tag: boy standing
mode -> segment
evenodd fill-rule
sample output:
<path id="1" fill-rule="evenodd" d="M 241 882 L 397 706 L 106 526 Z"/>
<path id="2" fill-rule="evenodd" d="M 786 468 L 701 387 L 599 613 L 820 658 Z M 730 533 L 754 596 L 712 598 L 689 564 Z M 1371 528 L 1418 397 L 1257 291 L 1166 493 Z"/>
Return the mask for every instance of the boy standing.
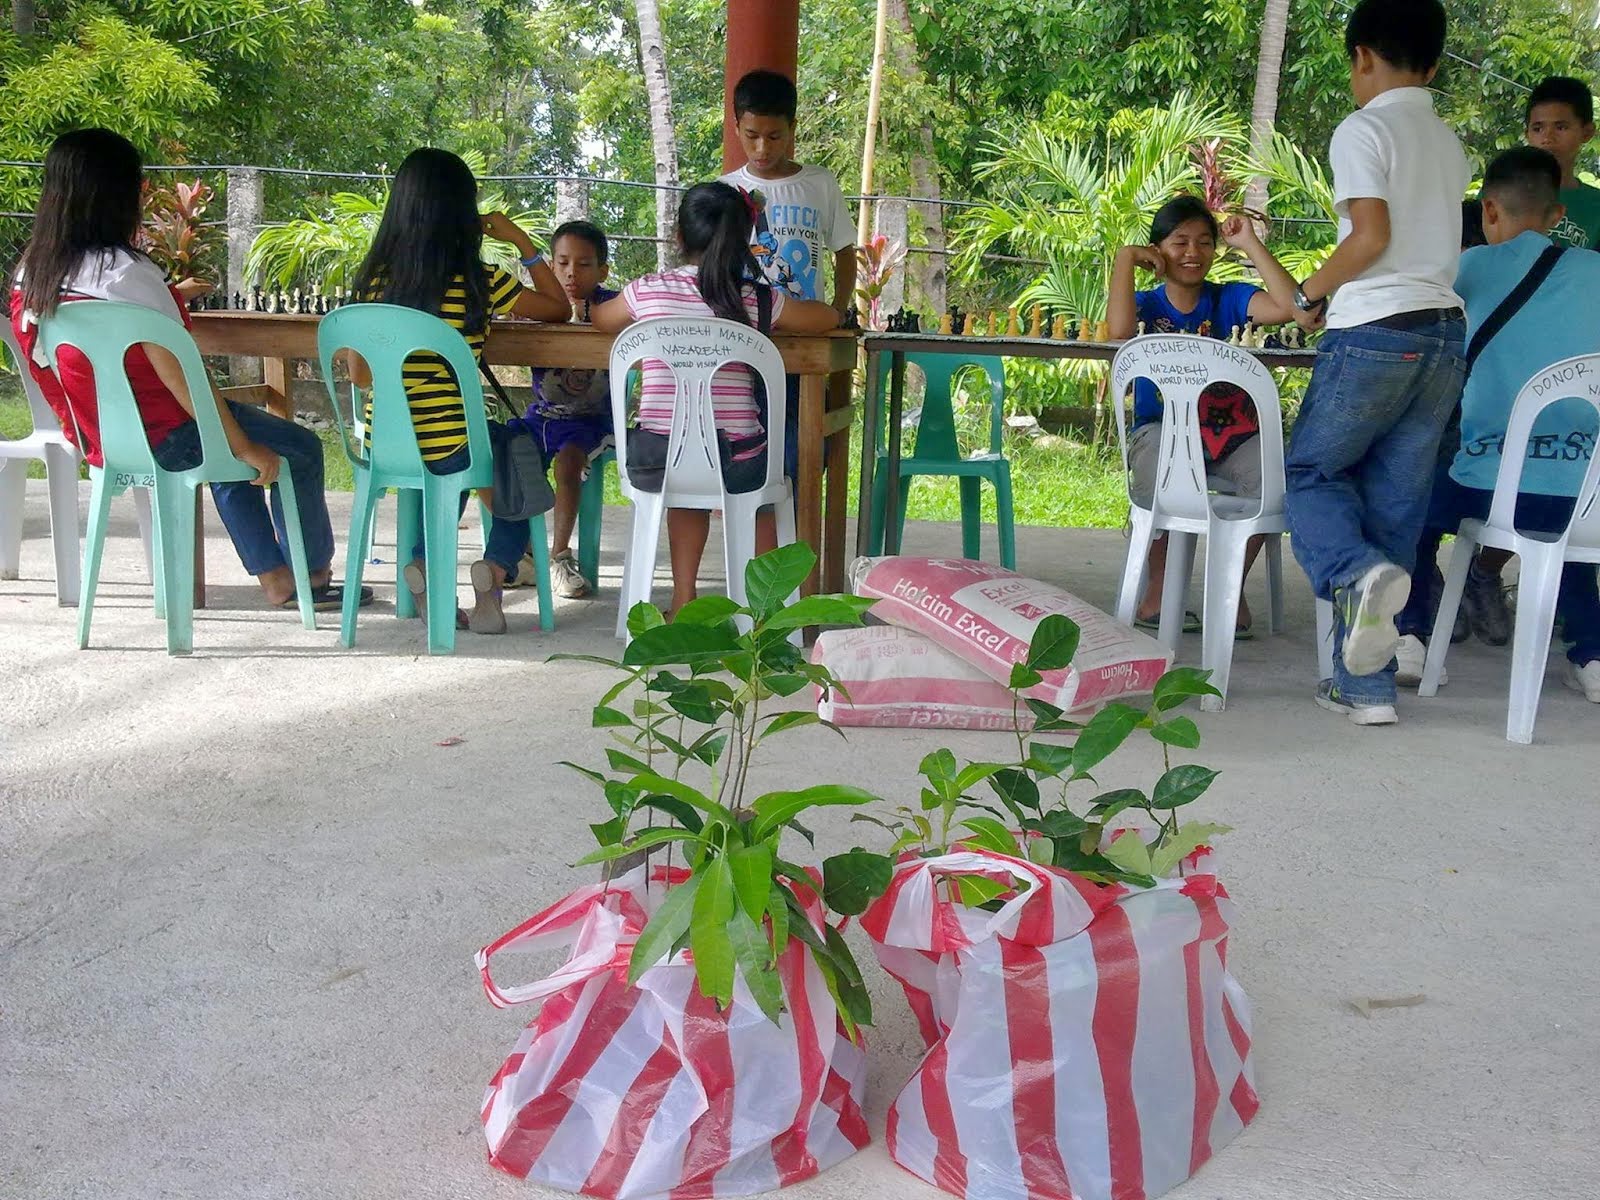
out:
<path id="1" fill-rule="evenodd" d="M 1426 515 L 1433 467 L 1442 431 L 1462 392 L 1464 325 L 1461 301 L 1453 289 L 1460 253 L 1461 201 L 1471 174 L 1458 138 L 1436 115 L 1427 90 L 1443 51 L 1446 19 L 1440 0 L 1360 0 L 1346 28 L 1352 90 L 1359 109 L 1340 124 L 1329 147 L 1342 240 L 1325 265 L 1302 284 L 1296 299 L 1300 324 L 1315 327 L 1325 308 L 1327 329 L 1286 457 L 1286 511 L 1295 553 L 1319 597 L 1333 601 L 1335 612 L 1334 677 L 1318 684 L 1317 702 L 1361 725 L 1394 724 L 1396 616 L 1407 600 L 1416 548 Z"/>
<path id="2" fill-rule="evenodd" d="M 797 90 L 792 80 L 777 72 L 759 69 L 742 77 L 734 89 L 733 105 L 738 137 L 747 160 L 745 165 L 723 176 L 722 181 L 748 192 L 754 204 L 755 244 L 751 247 L 770 284 L 800 299 L 821 299 L 823 259 L 833 255 L 832 305 L 842 316 L 852 303 L 857 273 L 856 230 L 836 177 L 824 167 L 802 165 L 794 160 Z M 798 376 L 788 376 L 786 466 L 792 479 L 797 473 Z"/>
<path id="3" fill-rule="evenodd" d="M 1560 199 L 1566 214 L 1549 236 L 1557 243 L 1579 249 L 1600 250 L 1600 190 L 1582 183 L 1576 177 L 1577 158 L 1595 133 L 1592 92 L 1585 84 L 1574 78 L 1553 75 L 1534 87 L 1525 109 L 1527 144 L 1553 153 L 1562 171 Z"/>

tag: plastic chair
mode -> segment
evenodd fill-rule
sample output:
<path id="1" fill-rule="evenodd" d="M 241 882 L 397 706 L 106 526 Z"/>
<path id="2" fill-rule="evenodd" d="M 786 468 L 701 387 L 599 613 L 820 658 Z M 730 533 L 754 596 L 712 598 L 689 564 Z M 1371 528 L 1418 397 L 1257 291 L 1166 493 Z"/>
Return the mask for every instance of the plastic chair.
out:
<path id="1" fill-rule="evenodd" d="M 604 475 L 606 464 L 616 462 L 617 455 L 615 449 L 607 449 L 591 461 L 580 495 L 577 529 L 579 542 L 578 555 L 579 571 L 593 588 L 598 589 L 599 562 L 604 505 Z"/>
<path id="2" fill-rule="evenodd" d="M 46 469 L 58 605 L 67 606 L 77 603 L 80 586 L 80 534 L 77 493 L 80 454 L 63 433 L 58 420 L 31 373 L 8 321 L 0 321 L 0 337 L 10 354 L 27 398 L 33 421 L 33 433 L 18 440 L 0 441 L 0 579 L 18 579 L 28 461 L 43 461 Z"/>
<path id="3" fill-rule="evenodd" d="M 1016 563 L 1010 464 L 1003 454 L 1004 402 L 1004 361 L 996 356 L 963 356 L 943 354 L 906 354 L 906 362 L 921 369 L 925 383 L 923 407 L 918 423 L 915 454 L 900 461 L 896 545 L 901 544 L 911 483 L 914 476 L 955 476 L 960 482 L 964 558 L 977 560 L 981 557 L 981 482 L 987 478 L 995 489 L 1000 559 L 1002 566 L 1014 571 Z M 985 375 L 991 391 L 989 450 L 962 458 L 957 443 L 953 405 L 953 387 L 957 377 L 973 369 Z M 886 430 L 880 420 L 883 440 L 876 449 L 878 464 L 874 479 L 871 513 L 871 545 L 875 554 L 883 553 L 888 482 L 886 438 L 902 436 L 902 430 Z M 887 380 L 880 379 L 879 394 L 872 400 L 882 411 Z"/>
<path id="4" fill-rule="evenodd" d="M 632 505 L 630 541 L 625 562 L 616 631 L 617 637 L 628 641 L 627 614 L 634 605 L 651 599 L 662 517 L 666 508 L 722 509 L 727 593 L 736 603 L 745 603 L 745 567 L 755 555 L 755 520 L 760 507 L 774 505 L 779 545 L 789 545 L 796 539 L 791 486 L 784 474 L 784 372 L 781 356 L 768 338 L 746 325 L 718 318 L 673 317 L 639 321 L 618 336 L 611 351 L 610 372 L 614 428 L 618 431 L 616 457 L 622 493 Z M 767 474 L 762 488 L 735 495 L 725 492 L 711 393 L 713 375 L 721 368 L 740 362 L 758 371 L 768 391 Z M 675 378 L 676 388 L 662 492 L 635 489 L 628 473 L 626 371 L 645 359 L 665 362 Z"/>
<path id="5" fill-rule="evenodd" d="M 196 490 L 201 483 L 246 482 L 256 479 L 256 469 L 236 458 L 228 447 L 217 408 L 204 400 L 212 395 L 212 386 L 192 336 L 176 321 L 145 307 L 119 302 L 86 300 L 63 304 L 40 324 L 40 341 L 53 366 L 62 346 L 72 346 L 88 360 L 93 371 L 103 467 L 90 467 L 92 489 L 81 583 L 78 629 L 79 649 L 87 646 L 111 499 L 130 487 L 148 487 L 152 500 L 155 607 L 166 620 L 169 654 L 188 654 L 193 645 Z M 144 343 L 161 347 L 176 356 L 193 397 L 202 451 L 201 465 L 186 471 L 165 471 L 154 459 L 124 365 L 130 347 Z M 315 619 L 296 494 L 286 464 L 275 483 L 290 540 L 289 555 L 303 626 L 314 630 Z"/>
<path id="6" fill-rule="evenodd" d="M 1530 745 L 1547 664 L 1562 572 L 1567 563 L 1600 563 L 1600 456 L 1592 457 L 1579 488 L 1571 521 L 1561 534 L 1523 534 L 1515 528 L 1515 514 L 1529 440 L 1538 417 L 1552 404 L 1577 398 L 1591 404 L 1600 420 L 1600 402 L 1590 381 L 1600 376 L 1600 354 L 1567 358 L 1536 373 L 1522 388 L 1511 411 L 1488 520 L 1463 520 L 1457 533 L 1440 604 L 1430 639 L 1419 695 L 1429 698 L 1437 693 L 1469 567 L 1478 546 L 1488 546 L 1515 553 L 1520 561 L 1506 736 L 1508 741 Z"/>
<path id="7" fill-rule="evenodd" d="M 1270 597 L 1269 632 L 1278 633 L 1282 625 L 1282 534 L 1286 532 L 1281 414 L 1278 392 L 1269 372 L 1252 356 L 1215 339 L 1185 335 L 1154 335 L 1128 341 L 1113 361 L 1112 384 L 1124 471 L 1128 468 L 1128 434 L 1123 399 L 1135 378 L 1147 378 L 1162 390 L 1163 411 L 1153 507 L 1146 509 L 1133 502 L 1130 485 L 1131 533 L 1118 601 L 1117 619 L 1131 624 L 1145 579 L 1149 548 L 1157 532 L 1166 532 L 1169 539 L 1158 640 L 1175 652 L 1182 625 L 1185 598 L 1199 534 L 1207 538 L 1203 611 L 1202 663 L 1222 697 L 1204 697 L 1203 708 L 1214 711 L 1224 708 L 1234 647 L 1236 612 L 1242 594 L 1247 541 L 1255 535 L 1270 535 L 1266 547 Z M 1206 388 L 1217 381 L 1235 384 L 1249 395 L 1257 411 L 1263 462 L 1260 499 L 1210 493 L 1199 431 L 1199 398 Z"/>
<path id="8" fill-rule="evenodd" d="M 492 485 L 492 455 L 484 400 L 476 360 L 461 334 L 436 316 L 398 305 L 355 304 L 339 308 L 318 323 L 318 350 L 324 380 L 333 381 L 335 354 L 349 348 L 365 361 L 372 373 L 370 445 L 365 458 L 355 452 L 340 404 L 333 404 L 355 471 L 352 526 L 347 545 L 346 588 L 341 624 L 341 643 L 354 646 L 361 576 L 377 504 L 388 488 L 397 491 L 396 616 L 415 616 L 415 604 L 402 576 L 420 526 L 430 569 L 426 573 L 429 652 L 435 654 L 453 653 L 456 632 L 458 527 L 461 493 Z M 470 463 L 464 470 L 442 476 L 426 469 L 417 443 L 402 373 L 406 357 L 427 352 L 443 358 L 453 372 L 463 400 Z M 555 627 L 543 514 L 532 520 L 532 540 L 537 571 L 541 631 Z"/>

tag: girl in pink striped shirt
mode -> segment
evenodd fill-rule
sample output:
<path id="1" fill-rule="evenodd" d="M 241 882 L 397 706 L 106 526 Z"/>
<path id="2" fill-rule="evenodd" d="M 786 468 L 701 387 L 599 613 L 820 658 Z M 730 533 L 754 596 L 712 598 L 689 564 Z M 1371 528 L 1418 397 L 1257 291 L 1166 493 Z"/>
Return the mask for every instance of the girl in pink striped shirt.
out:
<path id="1" fill-rule="evenodd" d="M 618 333 L 636 320 L 677 316 L 721 317 L 765 331 L 822 332 L 838 325 L 838 311 L 823 303 L 786 297 L 766 286 L 750 250 L 753 222 L 749 200 L 732 186 L 718 182 L 697 185 L 686 192 L 678 212 L 677 231 L 682 267 L 634 280 L 619 296 L 592 310 L 592 322 L 599 329 Z M 713 381 L 713 407 L 721 445 L 724 483 L 730 494 L 755 490 L 766 478 L 766 435 L 753 372 L 737 364 L 718 372 Z M 633 428 L 627 432 L 630 477 L 635 486 L 654 492 L 662 486 L 676 385 L 669 368 L 658 360 L 644 362 L 640 399 Z M 709 512 L 697 509 L 668 509 L 667 524 L 674 585 L 672 611 L 695 598 L 698 570 L 709 532 Z M 775 523 L 771 509 L 762 509 L 757 522 L 757 553 L 776 546 Z"/>

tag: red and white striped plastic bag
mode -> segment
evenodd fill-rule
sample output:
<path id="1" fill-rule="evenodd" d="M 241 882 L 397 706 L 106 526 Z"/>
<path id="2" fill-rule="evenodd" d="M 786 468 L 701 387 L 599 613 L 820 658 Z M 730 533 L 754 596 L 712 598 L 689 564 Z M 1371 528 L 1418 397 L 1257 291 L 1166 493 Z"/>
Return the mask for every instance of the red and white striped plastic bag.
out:
<path id="1" fill-rule="evenodd" d="M 681 955 L 645 971 L 635 987 L 626 982 L 629 957 L 646 920 L 665 890 L 659 883 L 647 890 L 642 867 L 621 879 L 580 889 L 478 952 L 476 959 L 488 998 L 499 1007 L 545 1001 L 490 1082 L 481 1112 L 492 1166 L 570 1192 L 618 1200 L 690 1200 L 765 1192 L 812 1177 L 869 1143 L 861 1107 L 865 1074 L 864 1049 L 846 1038 L 827 987 L 804 944 L 793 939 L 778 963 L 788 1008 L 778 1025 L 766 1018 L 739 977 L 732 1005 L 722 1013 L 694 987 L 694 969 Z M 500 953 L 544 950 L 571 945 L 567 961 L 547 978 L 521 987 L 502 987 L 491 978 L 490 961 Z M 820 906 L 811 904 L 815 924 L 823 920 Z"/>
<path id="2" fill-rule="evenodd" d="M 901 982 L 930 1049 L 890 1109 L 886 1141 L 895 1163 L 948 1192 L 973 1200 L 1147 1200 L 1187 1179 L 1251 1120 L 1259 1106 L 1250 1062 L 1250 1004 L 1225 964 L 1232 901 L 1203 861 L 1194 873 L 1144 889 L 1097 886 L 1064 872 L 983 850 L 965 850 L 900 864 L 889 889 L 861 918 L 884 967 Z M 1024 883 L 994 913 L 953 902 L 949 880 L 970 875 Z"/>

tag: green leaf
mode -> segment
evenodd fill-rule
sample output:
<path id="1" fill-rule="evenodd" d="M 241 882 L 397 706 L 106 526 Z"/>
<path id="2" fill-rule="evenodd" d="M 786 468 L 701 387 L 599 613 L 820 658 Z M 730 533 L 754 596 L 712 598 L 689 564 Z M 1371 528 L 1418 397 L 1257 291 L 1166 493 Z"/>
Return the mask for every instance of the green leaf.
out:
<path id="1" fill-rule="evenodd" d="M 878 798 L 859 788 L 836 784 L 823 784 L 796 791 L 770 793 L 757 798 L 752 806 L 757 818 L 751 840 L 759 840 L 808 809 L 821 806 L 854 805 L 868 806 Z"/>
<path id="2" fill-rule="evenodd" d="M 1072 750 L 1072 769 L 1077 776 L 1086 773 L 1120 747 L 1144 718 L 1144 713 L 1125 704 L 1112 703 L 1094 715 L 1080 733 Z"/>
<path id="3" fill-rule="evenodd" d="M 1024 662 L 1013 663 L 1007 686 L 1014 691 L 1021 691 L 1038 685 L 1043 682 L 1043 676 L 1036 670 Z"/>
<path id="4" fill-rule="evenodd" d="M 1148 799 L 1142 791 L 1137 789 L 1117 789 L 1104 792 L 1094 797 L 1089 814 L 1103 823 L 1108 822 L 1123 811 L 1131 807 L 1144 807 L 1148 805 Z"/>
<path id="5" fill-rule="evenodd" d="M 1057 808 L 1044 813 L 1038 819 L 1030 819 L 1024 827 L 1030 832 L 1036 832 L 1055 839 L 1067 839 L 1078 835 L 1088 828 L 1088 823 L 1082 818 L 1064 808 Z"/>
<path id="6" fill-rule="evenodd" d="M 614 860 L 652 847 L 670 842 L 702 840 L 700 834 L 674 828 L 647 829 L 628 841 L 605 845 L 578 860 L 574 866 L 585 866 Z"/>
<path id="7" fill-rule="evenodd" d="M 637 635 L 624 652 L 624 664 L 631 666 L 687 665 L 720 660 L 738 651 L 738 633 L 731 624 L 711 625 L 684 625 L 673 624 L 653 627 Z"/>
<path id="8" fill-rule="evenodd" d="M 621 817 L 616 817 L 604 822 L 590 824 L 590 828 L 595 837 L 598 844 L 604 847 L 614 845 L 620 842 L 626 831 L 626 820 Z"/>
<path id="9" fill-rule="evenodd" d="M 1232 828 L 1226 825 L 1202 822 L 1192 822 L 1180 825 L 1175 835 L 1163 841 L 1151 854 L 1152 872 L 1159 877 L 1169 876 L 1184 858 L 1202 846 L 1207 845 L 1218 835 L 1231 832 Z"/>
<path id="10" fill-rule="evenodd" d="M 761 922 L 772 885 L 773 855 L 766 845 L 758 842 L 752 845 L 735 847 L 727 853 L 735 895 L 742 910 L 755 923 Z"/>
<path id="11" fill-rule="evenodd" d="M 612 770 L 633 773 L 648 773 L 651 769 L 647 763 L 617 747 L 607 747 L 606 754 L 608 762 Z"/>
<path id="12" fill-rule="evenodd" d="M 667 895 L 640 935 L 630 959 L 628 983 L 637 983 L 642 973 L 666 957 L 678 940 L 688 932 L 697 895 L 704 876 L 696 874 L 668 890 Z"/>
<path id="13" fill-rule="evenodd" d="M 998 853 L 1015 856 L 1019 849 L 1016 839 L 1003 823 L 991 817 L 970 817 L 962 820 L 959 824 L 973 831 L 975 836 L 961 840 Z"/>
<path id="14" fill-rule="evenodd" d="M 1154 705 L 1157 710 L 1164 712 L 1181 705 L 1191 698 L 1210 695 L 1220 697 L 1221 693 L 1209 683 L 1211 672 L 1193 667 L 1177 667 L 1166 672 L 1156 683 L 1153 690 Z"/>
<path id="15" fill-rule="evenodd" d="M 814 595 L 805 597 L 769 616 L 763 623 L 763 629 L 769 631 L 784 631 L 811 626 L 860 626 L 864 615 L 876 601 L 872 598 L 843 595 Z"/>
<path id="16" fill-rule="evenodd" d="M 688 685 L 674 692 L 668 700 L 669 707 L 682 716 L 699 724 L 715 725 L 726 712 L 726 706 L 714 702 L 708 689 L 698 685 Z"/>
<path id="17" fill-rule="evenodd" d="M 560 760 L 556 765 L 567 767 L 583 775 L 587 778 L 603 786 L 608 780 L 599 772 L 567 760 Z"/>
<path id="18" fill-rule="evenodd" d="M 813 712 L 803 711 L 781 713 L 774 716 L 764 733 L 764 737 L 792 728 L 825 723 Z"/>
<path id="19" fill-rule="evenodd" d="M 801 673 L 776 673 L 762 677 L 762 683 L 769 692 L 780 697 L 788 697 L 794 695 L 806 686 L 810 681 Z"/>
<path id="20" fill-rule="evenodd" d="M 1023 701 L 1039 723 L 1044 724 L 1050 724 L 1059 720 L 1063 715 L 1063 710 L 1057 706 L 1035 698 L 1027 698 Z"/>
<path id="21" fill-rule="evenodd" d="M 767 915 L 771 926 L 773 953 L 775 958 L 781 954 L 789 942 L 790 914 L 784 898 L 790 893 L 774 880 L 770 886 L 767 904 Z"/>
<path id="22" fill-rule="evenodd" d="M 954 784 L 958 769 L 957 762 L 953 753 L 950 749 L 942 748 L 929 753 L 921 760 L 918 770 L 929 782 L 936 795 L 941 799 L 952 799 L 959 794 Z"/>
<path id="23" fill-rule="evenodd" d="M 848 945 L 838 930 L 825 922 L 822 930 L 825 946 L 831 960 L 839 970 L 841 978 L 857 986 L 863 983 L 861 972 Z"/>
<path id="24" fill-rule="evenodd" d="M 1183 764 L 1168 770 L 1158 781 L 1151 796 L 1151 807 L 1155 809 L 1174 809 L 1188 804 L 1199 798 L 1210 786 L 1218 775 L 1217 771 L 1195 764 Z"/>
<path id="25" fill-rule="evenodd" d="M 871 902 L 887 890 L 893 875 L 893 863 L 889 856 L 857 848 L 825 859 L 823 865 L 823 899 L 828 909 L 846 916 L 857 916 L 864 912 Z"/>
<path id="26" fill-rule="evenodd" d="M 695 898 L 690 928 L 690 941 L 697 981 L 702 994 L 724 1008 L 731 1002 L 734 978 L 734 952 L 727 927 L 735 912 L 734 888 L 729 860 L 720 856 L 713 859 L 703 875 L 701 885 Z"/>
<path id="27" fill-rule="evenodd" d="M 592 728 L 632 727 L 635 723 L 628 715 L 614 708 L 603 706 L 596 706 L 592 713 Z"/>
<path id="28" fill-rule="evenodd" d="M 1003 896 L 1014 885 L 976 876 L 961 876 L 956 879 L 958 892 L 961 902 L 968 907 L 979 907 Z"/>
<path id="29" fill-rule="evenodd" d="M 665 618 L 661 611 L 652 604 L 645 602 L 641 602 L 630 608 L 627 619 L 627 627 L 630 638 L 636 638 L 649 630 L 662 626 L 665 622 Z"/>
<path id="30" fill-rule="evenodd" d="M 657 793 L 676 798 L 707 814 L 718 818 L 731 825 L 736 819 L 732 811 L 710 799 L 688 784 L 656 774 L 638 774 L 632 781 L 634 786 L 647 793 Z"/>
<path id="31" fill-rule="evenodd" d="M 1150 851 L 1137 831 L 1129 831 L 1116 838 L 1104 851 L 1104 857 L 1125 870 L 1148 876 L 1153 874 Z"/>
<path id="32" fill-rule="evenodd" d="M 1080 630 L 1077 624 L 1065 616 L 1053 614 L 1042 619 L 1036 629 L 1030 644 L 1026 661 L 1028 666 L 1037 672 L 1064 669 L 1070 665 L 1079 645 Z"/>
<path id="33" fill-rule="evenodd" d="M 1008 767 L 996 772 L 989 780 L 989 785 L 1007 806 L 1016 810 L 1027 809 L 1037 811 L 1040 805 L 1040 793 L 1037 783 L 1025 771 Z"/>
<path id="34" fill-rule="evenodd" d="M 1024 766 L 1048 777 L 1057 777 L 1073 769 L 1075 762 L 1075 753 L 1073 747 L 1034 740 L 1029 745 L 1029 756 Z"/>
<path id="35" fill-rule="evenodd" d="M 695 598 L 681 607 L 673 617 L 673 623 L 686 625 L 695 624 L 717 625 L 744 611 L 738 604 L 727 596 L 713 594 Z"/>
<path id="36" fill-rule="evenodd" d="M 703 831 L 704 822 L 694 807 L 676 798 L 651 794 L 638 801 L 638 806 L 656 809 L 666 813 L 684 827 L 696 833 Z"/>
<path id="37" fill-rule="evenodd" d="M 712 729 L 701 735 L 689 748 L 691 755 L 697 760 L 708 766 L 715 766 L 720 759 L 729 741 L 729 734 L 723 729 Z"/>
<path id="38" fill-rule="evenodd" d="M 772 550 L 753 559 L 746 565 L 745 576 L 747 606 L 758 625 L 764 624 L 783 607 L 789 596 L 798 589 L 816 565 L 817 556 L 810 546 L 799 541 Z"/>
<path id="39" fill-rule="evenodd" d="M 1180 716 L 1157 724 L 1151 730 L 1151 736 L 1162 743 L 1185 749 L 1196 749 L 1200 744 L 1200 731 L 1192 719 Z"/>
<path id="40" fill-rule="evenodd" d="M 969 764 L 957 773 L 954 783 L 957 794 L 964 794 L 977 784 L 990 778 L 1006 768 L 1004 764 L 975 762 Z"/>
<path id="41" fill-rule="evenodd" d="M 736 911 L 726 930 L 736 963 L 754 1000 L 769 1020 L 778 1023 L 782 1012 L 784 996 L 781 980 L 773 965 L 772 949 L 757 923 L 743 910 Z"/>

